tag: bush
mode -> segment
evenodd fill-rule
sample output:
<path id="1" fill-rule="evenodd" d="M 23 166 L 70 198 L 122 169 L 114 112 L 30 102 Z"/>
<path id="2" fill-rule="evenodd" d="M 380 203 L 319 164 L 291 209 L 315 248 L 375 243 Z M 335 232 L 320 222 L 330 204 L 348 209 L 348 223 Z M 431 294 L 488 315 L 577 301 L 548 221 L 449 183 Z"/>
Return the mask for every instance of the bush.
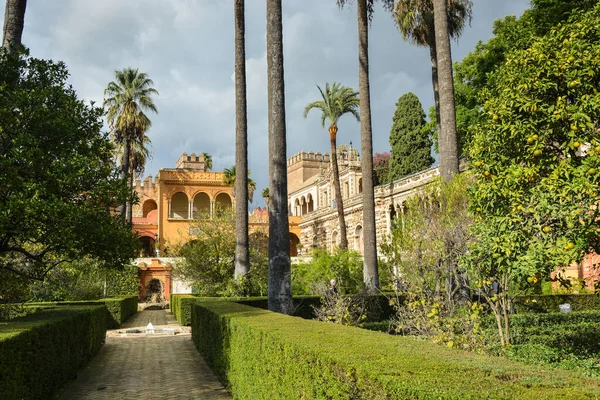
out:
<path id="1" fill-rule="evenodd" d="M 92 306 L 72 306 L 41 309 L 36 313 L 7 322 L 0 323 L 0 391 L 3 400 L 18 399 L 37 399 L 48 398 L 64 383 L 75 376 L 77 371 L 95 355 L 96 355 L 104 342 L 106 331 L 106 307 L 99 305 Z"/>
<path id="2" fill-rule="evenodd" d="M 552 370 L 524 365 L 500 358 L 476 355 L 405 337 L 397 337 L 336 324 L 328 324 L 296 318 L 230 302 L 201 302 L 192 305 L 192 334 L 195 345 L 217 374 L 228 386 L 234 398 L 255 398 L 286 399 L 290 398 L 375 399 L 401 398 L 438 399 L 520 398 L 524 399 L 593 398 L 600 392 L 600 384 L 596 379 L 583 378 L 570 372 Z"/>
<path id="3" fill-rule="evenodd" d="M 191 307 L 194 302 L 203 301 L 233 301 L 242 304 L 264 309 L 268 309 L 268 301 L 266 297 L 203 297 L 187 294 L 172 294 L 170 304 L 171 312 L 178 321 L 180 325 L 187 326 L 191 325 Z M 313 308 L 320 305 L 320 297 L 316 296 L 296 296 L 293 298 L 294 312 L 292 315 L 307 319 L 311 319 L 314 317 Z"/>
<path id="4" fill-rule="evenodd" d="M 573 311 L 581 311 L 596 310 L 600 311 L 600 294 L 556 294 L 554 295 L 526 296 L 522 296 L 515 298 L 514 303 L 517 312 L 527 312 L 550 313 L 559 311 L 559 305 L 566 303 L 570 304 Z"/>
<path id="5" fill-rule="evenodd" d="M 102 303 L 106 306 L 107 312 L 107 329 L 113 329 L 118 328 L 130 317 L 137 312 L 138 299 L 137 296 L 121 296 L 123 297 L 118 297 L 102 299 L 90 301 L 54 302 L 35 302 L 25 303 L 26 308 L 51 308 L 57 306 L 72 306 L 95 305 Z"/>
<path id="6" fill-rule="evenodd" d="M 103 299 L 98 302 L 104 302 L 108 311 L 107 326 L 110 329 L 119 328 L 126 320 L 137 312 L 138 302 L 138 296 L 127 296 Z"/>

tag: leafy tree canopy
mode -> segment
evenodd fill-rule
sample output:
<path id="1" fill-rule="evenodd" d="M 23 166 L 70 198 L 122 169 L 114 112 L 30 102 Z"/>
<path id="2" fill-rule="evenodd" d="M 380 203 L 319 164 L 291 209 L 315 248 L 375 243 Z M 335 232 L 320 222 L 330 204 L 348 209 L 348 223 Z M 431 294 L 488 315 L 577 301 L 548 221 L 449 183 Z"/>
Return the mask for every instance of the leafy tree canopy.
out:
<path id="1" fill-rule="evenodd" d="M 470 193 L 472 210 L 475 214 L 474 231 L 479 238 L 470 258 L 470 264 L 487 276 L 508 276 L 510 281 L 522 281 L 539 273 L 546 274 L 555 268 L 578 262 L 592 250 L 600 251 L 600 234 L 597 223 L 599 215 L 600 141 L 598 133 L 600 106 L 599 86 L 600 82 L 600 5 L 582 15 L 575 15 L 568 22 L 553 29 L 544 37 L 536 39 L 530 48 L 509 55 L 504 65 L 489 78 L 489 85 L 482 92 L 484 120 L 475 127 L 469 153 L 478 179 Z"/>
<path id="2" fill-rule="evenodd" d="M 431 131 L 427 129 L 424 112 L 421 103 L 416 95 L 412 93 L 407 93 L 399 98 L 396 104 L 397 108 L 393 118 L 393 123 L 389 138 L 391 149 L 390 170 L 389 181 L 395 180 L 407 175 L 420 171 L 429 167 L 435 161 L 431 155 L 431 148 L 432 144 L 430 136 Z"/>
<path id="3" fill-rule="evenodd" d="M 383 153 L 375 153 L 373 157 L 373 180 L 375 186 L 390 182 L 389 177 L 390 164 L 391 152 L 385 152 Z"/>
<path id="4" fill-rule="evenodd" d="M 192 282 L 196 291 L 202 295 L 213 296 L 239 295 L 243 294 L 254 295 L 267 295 L 268 241 L 268 236 L 262 232 L 254 232 L 249 235 L 251 269 L 240 284 L 234 281 L 234 268 L 236 239 L 235 232 L 235 219 L 231 212 L 216 212 L 214 217 L 202 216 L 194 224 L 191 230 L 193 234 L 188 242 L 175 247 L 175 252 L 182 258 L 176 264 L 173 271 L 176 276 L 185 281 Z"/>
<path id="5" fill-rule="evenodd" d="M 102 108 L 85 105 L 67 83 L 68 71 L 64 64 L 32 58 L 27 54 L 7 55 L 2 52 L 0 56 L 0 172 L 0 270 L 29 279 L 43 280 L 47 272 L 63 262 L 89 256 L 112 266 L 125 265 L 134 254 L 136 239 L 124 222 L 110 212 L 110 208 L 133 196 L 123 180 L 119 179 L 112 160 L 112 147 L 106 135 L 101 133 L 102 121 Z"/>
<path id="6" fill-rule="evenodd" d="M 454 66 L 455 77 L 454 81 L 458 146 L 460 154 L 465 154 L 464 148 L 469 139 L 469 128 L 478 123 L 482 117 L 480 110 L 483 103 L 480 91 L 488 85 L 488 80 L 492 73 L 502 66 L 511 52 L 524 50 L 531 46 L 536 37 L 543 36 L 560 23 L 566 22 L 571 14 L 587 10 L 597 4 L 597 0 L 532 0 L 530 9 L 526 10 L 520 18 L 513 16 L 508 16 L 501 20 L 495 20 L 493 28 L 493 37 L 486 43 L 479 41 L 474 50 Z M 431 127 L 435 130 L 435 113 L 430 113 L 432 123 Z M 437 152 L 437 132 L 434 132 L 434 147 Z"/>

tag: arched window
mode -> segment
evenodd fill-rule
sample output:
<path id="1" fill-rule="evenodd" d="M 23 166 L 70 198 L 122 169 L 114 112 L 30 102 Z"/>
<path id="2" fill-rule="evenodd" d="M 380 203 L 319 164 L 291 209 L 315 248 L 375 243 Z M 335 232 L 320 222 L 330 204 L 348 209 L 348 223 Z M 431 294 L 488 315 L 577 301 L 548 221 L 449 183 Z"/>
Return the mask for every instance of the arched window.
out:
<path id="1" fill-rule="evenodd" d="M 355 229 L 354 240 L 354 249 L 362 254 L 364 254 L 364 247 L 363 230 L 361 225 L 357 225 Z"/>
<path id="2" fill-rule="evenodd" d="M 301 215 L 301 210 L 300 201 L 298 198 L 295 200 L 294 207 L 294 211 L 293 215 L 297 216 Z"/>
<path id="3" fill-rule="evenodd" d="M 143 217 L 146 218 L 151 211 L 156 210 L 157 210 L 157 204 L 154 200 L 150 199 L 147 199 L 143 204 L 143 208 L 142 206 L 143 212 Z"/>
<path id="4" fill-rule="evenodd" d="M 308 211 L 309 213 L 313 211 L 314 211 L 314 202 L 311 194 L 308 194 L 307 197 Z"/>
<path id="5" fill-rule="evenodd" d="M 170 213 L 169 218 L 176 219 L 188 219 L 189 213 L 189 205 L 188 198 L 186 194 L 182 192 L 178 192 L 173 195 L 170 202 Z"/>
<path id="6" fill-rule="evenodd" d="M 193 205 L 193 215 L 194 219 L 202 217 L 210 217 L 210 200 L 209 195 L 203 192 L 199 192 L 194 198 Z"/>
<path id="7" fill-rule="evenodd" d="M 362 178 L 359 178 L 358 183 L 358 192 L 361 193 L 362 193 L 363 190 L 362 185 Z"/>
<path id="8" fill-rule="evenodd" d="M 335 231 L 332 233 L 331 246 L 331 251 L 333 252 L 335 248 L 339 246 L 339 235 L 337 231 Z"/>
<path id="9" fill-rule="evenodd" d="M 231 211 L 232 207 L 232 201 L 230 196 L 226 193 L 219 193 L 216 197 L 215 202 L 216 210 L 219 214 L 219 212 L 223 212 L 227 210 Z"/>
<path id="10" fill-rule="evenodd" d="M 301 215 L 303 215 L 307 214 L 308 210 L 308 207 L 307 202 L 305 197 L 303 196 L 301 199 Z"/>

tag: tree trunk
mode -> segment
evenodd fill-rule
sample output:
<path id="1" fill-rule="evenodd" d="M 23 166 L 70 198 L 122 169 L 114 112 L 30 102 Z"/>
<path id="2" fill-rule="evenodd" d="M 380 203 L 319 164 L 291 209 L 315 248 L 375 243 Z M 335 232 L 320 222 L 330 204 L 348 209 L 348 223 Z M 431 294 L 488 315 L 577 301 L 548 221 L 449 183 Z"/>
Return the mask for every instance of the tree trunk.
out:
<path id="1" fill-rule="evenodd" d="M 133 205 L 131 201 L 128 201 L 126 205 L 126 214 L 127 222 L 131 227 L 132 225 L 132 205 Z M 128 186 L 132 191 L 133 189 L 134 173 L 132 168 L 130 171 L 128 178 Z"/>
<path id="2" fill-rule="evenodd" d="M 373 175 L 372 129 L 371 122 L 368 53 L 368 29 L 367 6 L 366 0 L 358 0 L 358 42 L 359 64 L 359 82 L 361 129 L 362 174 L 363 186 L 363 213 L 364 247 L 363 272 L 365 284 L 371 289 L 379 287 L 375 217 L 375 203 L 374 198 Z"/>
<path id="3" fill-rule="evenodd" d="M 440 123 L 440 102 L 439 93 L 438 70 L 438 66 L 437 59 L 435 41 L 430 46 L 430 54 L 432 69 L 432 83 L 434 95 L 434 100 L 436 116 L 436 126 L 438 137 L 438 151 L 439 149 L 439 134 L 441 130 Z"/>
<path id="4" fill-rule="evenodd" d="M 344 212 L 343 201 L 341 193 L 341 189 L 338 164 L 337 159 L 337 148 L 336 144 L 337 126 L 333 125 L 329 127 L 331 151 L 331 161 L 335 192 L 336 206 L 337 210 L 340 230 L 340 248 L 344 250 L 348 249 L 348 244 Z"/>
<path id="5" fill-rule="evenodd" d="M 237 281 L 248 273 L 249 269 L 248 207 L 248 187 L 247 120 L 246 82 L 245 59 L 245 19 L 244 0 L 234 0 L 235 35 L 235 79 L 236 101 L 236 180 L 235 188 L 236 196 L 236 242 L 234 279 Z"/>
<path id="6" fill-rule="evenodd" d="M 457 145 L 454 94 L 452 71 L 451 50 L 449 36 L 447 16 L 447 8 L 446 0 L 433 0 L 436 51 L 438 66 L 439 90 L 440 112 L 440 130 L 438 133 L 438 142 L 440 158 L 440 173 L 445 182 L 449 182 L 454 174 L 459 173 L 458 152 Z"/>
<path id="7" fill-rule="evenodd" d="M 269 310 L 286 314 L 291 314 L 293 310 L 291 287 L 290 248 L 288 221 L 287 193 L 286 140 L 283 46 L 282 9 L 282 0 L 266 0 L 266 42 L 268 86 L 268 126 L 269 148 L 269 172 L 270 178 L 269 195 L 269 241 L 268 306 Z"/>
<path id="8" fill-rule="evenodd" d="M 126 181 L 128 188 L 130 188 L 129 183 L 129 168 L 130 160 L 131 140 L 128 136 L 125 140 L 125 143 L 122 163 L 121 168 L 121 172 L 122 178 Z M 130 203 L 127 201 L 119 207 L 119 212 L 125 220 L 127 222 L 129 222 L 127 218 L 127 205 Z"/>
<path id="9" fill-rule="evenodd" d="M 20 47 L 22 43 L 22 34 L 24 26 L 24 19 L 27 0 L 6 0 L 5 17 L 3 29 L 3 43 L 2 45 L 9 54 Z"/>

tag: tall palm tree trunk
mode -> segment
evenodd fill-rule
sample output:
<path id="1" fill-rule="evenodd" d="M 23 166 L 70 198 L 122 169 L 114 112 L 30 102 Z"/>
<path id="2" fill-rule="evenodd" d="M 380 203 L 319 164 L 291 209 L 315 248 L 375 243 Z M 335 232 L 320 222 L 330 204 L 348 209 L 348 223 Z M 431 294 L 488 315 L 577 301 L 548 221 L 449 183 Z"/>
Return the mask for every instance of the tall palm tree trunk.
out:
<path id="1" fill-rule="evenodd" d="M 24 19 L 27 0 L 6 0 L 5 16 L 3 30 L 3 42 L 2 46 L 10 53 L 17 49 L 22 43 L 22 35 L 24 27 Z"/>
<path id="2" fill-rule="evenodd" d="M 373 178 L 373 166 L 372 133 L 370 101 L 368 45 L 368 28 L 367 5 L 366 0 L 358 0 L 358 32 L 359 76 L 361 131 L 362 170 L 363 190 L 363 209 L 364 251 L 363 272 L 365 285 L 370 288 L 379 288 L 375 215 L 375 208 Z"/>
<path id="3" fill-rule="evenodd" d="M 248 207 L 248 164 L 247 123 L 246 79 L 245 62 L 245 0 L 235 0 L 234 5 L 235 33 L 235 79 L 236 101 L 236 180 L 235 188 L 236 198 L 236 240 L 235 263 L 234 279 L 238 280 L 249 272 Z"/>
<path id="4" fill-rule="evenodd" d="M 341 193 L 341 188 L 337 158 L 337 152 L 336 137 L 338 128 L 335 124 L 329 127 L 331 151 L 331 160 L 333 175 L 335 195 L 340 231 L 340 249 L 346 250 L 348 246 L 346 227 L 344 212 L 343 201 Z"/>
<path id="5" fill-rule="evenodd" d="M 287 196 L 286 143 L 285 104 L 284 79 L 283 46 L 282 9 L 282 0 L 266 0 L 266 8 L 267 22 L 266 33 L 268 89 L 268 118 L 270 193 L 269 222 L 269 260 L 268 283 L 268 306 L 269 310 L 286 314 L 293 312 L 291 286 L 290 245 L 289 238 Z"/>
<path id="6" fill-rule="evenodd" d="M 454 96 L 451 55 L 451 51 L 448 27 L 446 0 L 433 0 L 436 51 L 438 66 L 440 113 L 440 130 L 438 133 L 438 141 L 440 156 L 440 173 L 445 182 L 451 181 L 453 175 L 459 172 Z"/>
<path id="7" fill-rule="evenodd" d="M 132 207 L 133 205 L 131 201 L 128 201 L 126 205 L 126 214 L 127 222 L 131 227 L 132 225 Z M 131 168 L 130 171 L 128 178 L 128 187 L 132 190 L 133 190 L 134 184 L 134 178 L 135 174 Z M 131 154 L 130 157 L 131 159 Z"/>
<path id="8" fill-rule="evenodd" d="M 436 50 L 435 41 L 429 46 L 430 52 L 430 56 L 432 68 L 432 83 L 434 95 L 434 101 L 436 116 L 436 128 L 439 136 L 440 128 L 440 104 L 439 93 L 438 70 L 438 66 Z"/>
<path id="9" fill-rule="evenodd" d="M 121 168 L 121 173 L 122 177 L 127 183 L 129 188 L 129 172 L 130 166 L 131 144 L 131 139 L 127 138 L 125 140 L 125 144 L 123 152 L 123 156 Z M 125 220 L 125 221 L 129 223 L 129 221 L 127 218 L 127 210 L 129 203 L 131 202 L 127 201 L 119 207 L 119 212 Z"/>

